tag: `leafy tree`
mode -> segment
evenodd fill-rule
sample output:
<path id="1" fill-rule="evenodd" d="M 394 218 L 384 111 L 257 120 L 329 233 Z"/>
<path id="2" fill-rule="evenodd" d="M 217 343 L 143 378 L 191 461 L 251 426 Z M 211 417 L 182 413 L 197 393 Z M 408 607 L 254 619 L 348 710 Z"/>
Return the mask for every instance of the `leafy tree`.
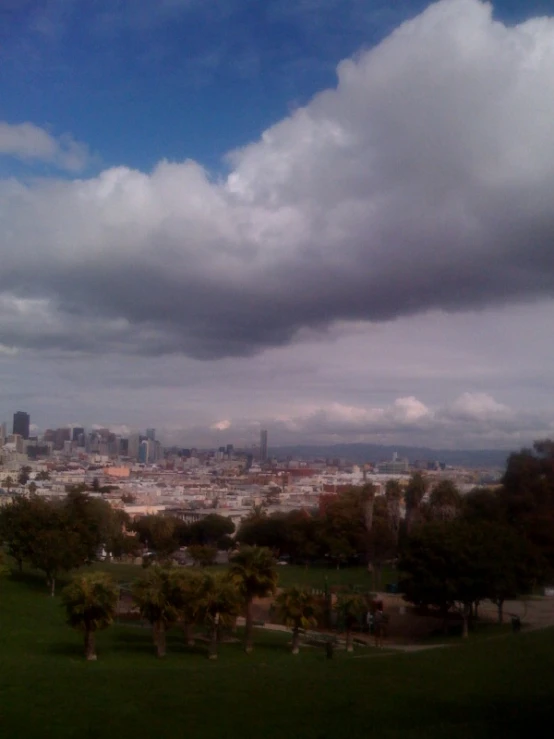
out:
<path id="1" fill-rule="evenodd" d="M 132 596 L 142 616 L 152 624 L 153 638 L 156 649 L 157 656 L 162 659 L 166 654 L 166 630 L 177 621 L 179 614 L 177 605 L 175 601 L 173 574 L 171 568 L 154 565 L 132 584 Z"/>
<path id="2" fill-rule="evenodd" d="M 21 486 L 25 486 L 29 480 L 31 469 L 29 466 L 22 466 L 19 473 L 18 477 L 18 481 Z"/>
<path id="3" fill-rule="evenodd" d="M 328 496 L 323 501 L 323 509 L 321 517 L 321 540 L 322 548 L 330 559 L 335 562 L 338 570 L 340 564 L 367 554 L 367 542 L 368 530 L 367 491 L 357 488 L 352 489 L 335 496 Z"/>
<path id="4" fill-rule="evenodd" d="M 34 481 L 30 481 L 32 482 L 28 485 L 28 488 L 30 495 L 35 495 L 37 490 L 37 486 Z"/>
<path id="5" fill-rule="evenodd" d="M 206 567 L 214 564 L 217 554 L 217 550 L 215 547 L 204 545 L 190 545 L 188 548 L 188 552 L 196 564 L 200 565 L 202 567 Z"/>
<path id="6" fill-rule="evenodd" d="M 5 557 L 3 552 L 1 550 L 0 553 L 0 578 L 4 577 L 9 573 L 9 569 L 5 561 Z"/>
<path id="7" fill-rule="evenodd" d="M 218 542 L 222 537 L 232 535 L 235 530 L 235 526 L 230 518 L 213 513 L 208 515 L 193 523 L 189 528 L 190 543 L 203 545 L 216 546 Z"/>
<path id="8" fill-rule="evenodd" d="M 451 480 L 442 480 L 435 486 L 430 495 L 427 510 L 430 520 L 447 521 L 452 520 L 458 516 L 462 507 L 462 499 L 458 490 Z"/>
<path id="9" fill-rule="evenodd" d="M 108 574 L 99 572 L 92 572 L 85 574 L 81 574 L 74 577 L 69 585 L 62 591 L 62 603 L 66 610 L 68 625 L 84 633 L 85 656 L 87 660 L 96 660 L 95 637 L 96 631 L 107 628 L 113 622 L 116 612 L 118 600 L 118 589 L 112 578 Z"/>
<path id="10" fill-rule="evenodd" d="M 45 481 L 50 479 L 50 477 L 49 472 L 45 470 L 40 470 L 37 474 L 35 478 L 38 481 Z"/>
<path id="11" fill-rule="evenodd" d="M 217 574 L 205 573 L 203 580 L 199 605 L 200 616 L 208 628 L 210 635 L 209 659 L 215 660 L 218 656 L 219 629 L 232 626 L 241 610 L 241 601 L 236 588 L 227 576 L 221 573 Z"/>
<path id="12" fill-rule="evenodd" d="M 157 557 L 162 560 L 168 559 L 173 552 L 178 548 L 179 544 L 178 532 L 180 523 L 178 519 L 169 516 L 153 515 L 149 515 L 136 520 L 133 524 L 133 528 L 137 535 L 140 542 L 155 552 Z"/>
<path id="13" fill-rule="evenodd" d="M 469 523 L 479 522 L 500 523 L 505 519 L 502 501 L 502 497 L 497 490 L 492 490 L 488 488 L 476 488 L 462 498 L 461 518 Z"/>
<path id="14" fill-rule="evenodd" d="M 368 605 L 366 599 L 363 595 L 351 592 L 338 594 L 336 605 L 336 609 L 345 626 L 346 636 L 346 648 L 348 652 L 353 652 L 353 645 L 352 630 L 366 614 L 368 609 Z"/>
<path id="15" fill-rule="evenodd" d="M 308 590 L 294 586 L 285 589 L 280 592 L 276 599 L 276 604 L 285 624 L 292 628 L 292 654 L 295 655 L 299 653 L 300 629 L 307 629 L 317 626 L 317 619 L 318 605 L 316 599 Z"/>
<path id="16" fill-rule="evenodd" d="M 401 586 L 407 600 L 419 604 L 438 606 L 444 614 L 453 606 L 457 607 L 462 616 L 464 637 L 468 635 L 468 626 L 473 604 L 485 598 L 503 600 L 512 589 L 520 590 L 523 585 L 523 576 L 518 576 L 517 551 L 511 549 L 510 538 L 512 534 L 505 529 L 488 523 L 468 524 L 462 520 L 449 523 L 433 523 L 421 525 L 414 531 L 400 560 L 399 566 L 405 576 Z M 525 571 L 521 562 L 521 573 Z"/>
<path id="17" fill-rule="evenodd" d="M 506 522 L 512 526 L 534 546 L 542 558 L 544 570 L 543 578 L 551 577 L 554 572 L 554 443 L 550 440 L 536 441 L 533 450 L 526 450 L 510 455 L 502 481 L 501 502 Z"/>
<path id="18" fill-rule="evenodd" d="M 388 512 L 388 504 L 386 498 L 382 496 L 375 500 L 372 528 L 368 533 L 367 542 L 367 552 L 368 560 L 372 566 L 374 582 L 374 589 L 380 588 L 382 579 L 382 567 L 385 562 L 395 557 L 397 553 L 397 536 L 391 523 Z"/>
<path id="19" fill-rule="evenodd" d="M 13 479 L 9 474 L 3 481 L 2 485 L 8 492 L 8 494 L 13 487 L 14 487 L 14 483 Z"/>
<path id="20" fill-rule="evenodd" d="M 278 578 L 274 558 L 270 550 L 262 547 L 243 546 L 231 559 L 229 571 L 229 576 L 237 588 L 245 608 L 245 652 L 250 653 L 253 648 L 253 623 L 252 604 L 255 597 L 261 598 L 269 596 L 275 592 Z"/>
<path id="21" fill-rule="evenodd" d="M 6 545 L 9 555 L 16 561 L 19 571 L 22 571 L 24 561 L 29 557 L 33 523 L 32 518 L 32 501 L 24 497 L 15 497 L 11 504 L 0 508 L 0 539 Z"/>

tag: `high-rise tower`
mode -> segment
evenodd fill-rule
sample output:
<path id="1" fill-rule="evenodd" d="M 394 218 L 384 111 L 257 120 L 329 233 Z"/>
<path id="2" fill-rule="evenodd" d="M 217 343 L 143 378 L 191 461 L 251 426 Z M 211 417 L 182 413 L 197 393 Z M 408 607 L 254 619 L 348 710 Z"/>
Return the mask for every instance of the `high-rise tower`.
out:
<path id="1" fill-rule="evenodd" d="M 14 414 L 13 419 L 13 434 L 20 435 L 23 439 L 28 440 L 29 436 L 30 426 L 30 417 L 28 413 L 19 411 Z"/>
<path id="2" fill-rule="evenodd" d="M 267 430 L 263 429 L 260 432 L 260 448 L 259 461 L 262 463 L 267 461 L 268 457 L 268 434 Z"/>

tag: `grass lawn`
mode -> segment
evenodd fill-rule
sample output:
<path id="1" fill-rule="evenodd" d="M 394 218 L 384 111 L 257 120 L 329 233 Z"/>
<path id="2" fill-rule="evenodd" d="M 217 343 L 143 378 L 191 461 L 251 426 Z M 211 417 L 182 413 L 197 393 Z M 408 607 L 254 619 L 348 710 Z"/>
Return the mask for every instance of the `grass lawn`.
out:
<path id="1" fill-rule="evenodd" d="M 365 567 L 334 568 L 314 567 L 305 567 L 293 565 L 278 566 L 279 585 L 283 587 L 298 585 L 324 590 L 326 581 L 329 586 L 350 585 L 373 590 L 373 584 L 372 577 Z M 110 572 L 119 582 L 130 582 L 142 573 L 142 567 L 138 565 L 113 563 L 104 563 L 95 563 L 94 568 Z M 383 568 L 381 583 L 381 589 L 384 590 L 387 584 L 396 581 L 396 572 L 390 568 Z M 226 566 L 220 565 L 213 568 L 224 570 Z"/>
<path id="2" fill-rule="evenodd" d="M 169 737 L 192 739 L 332 739 L 405 738 L 478 739 L 493 737 L 550 736 L 554 710 L 554 630 L 503 635 L 498 638 L 470 640 L 466 644 L 407 655 L 363 648 L 351 655 L 336 652 L 334 660 L 326 660 L 322 648 L 305 648 L 297 658 L 288 653 L 287 635 L 258 631 L 255 653 L 247 657 L 237 644 L 222 645 L 219 662 L 207 661 L 204 646 L 186 650 L 177 631 L 170 633 L 168 658 L 160 662 L 154 657 L 149 631 L 136 626 L 116 626 L 98 636 L 99 662 L 87 664 L 81 657 L 81 637 L 65 626 L 58 598 L 51 599 L 37 582 L 9 580 L 0 581 L 0 737 L 8 739 L 107 739 Z"/>

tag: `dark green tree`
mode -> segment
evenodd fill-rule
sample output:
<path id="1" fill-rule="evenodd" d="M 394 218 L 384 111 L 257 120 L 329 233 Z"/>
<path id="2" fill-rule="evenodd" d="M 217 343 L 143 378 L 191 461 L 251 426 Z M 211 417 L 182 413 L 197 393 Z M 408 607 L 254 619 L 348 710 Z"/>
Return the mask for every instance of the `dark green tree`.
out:
<path id="1" fill-rule="evenodd" d="M 252 607 L 254 598 L 262 598 L 273 594 L 276 590 L 278 578 L 275 565 L 275 559 L 268 548 L 244 546 L 231 558 L 229 573 L 231 579 L 238 591 L 245 610 L 245 652 L 250 653 L 253 648 L 253 616 Z"/>
<path id="2" fill-rule="evenodd" d="M 68 625 L 84 633 L 85 656 L 87 660 L 96 660 L 95 635 L 96 631 L 106 629 L 113 622 L 116 612 L 119 594 L 117 585 L 108 574 L 99 572 L 84 573 L 74 577 L 71 582 L 62 592 L 62 603 L 66 610 Z"/>

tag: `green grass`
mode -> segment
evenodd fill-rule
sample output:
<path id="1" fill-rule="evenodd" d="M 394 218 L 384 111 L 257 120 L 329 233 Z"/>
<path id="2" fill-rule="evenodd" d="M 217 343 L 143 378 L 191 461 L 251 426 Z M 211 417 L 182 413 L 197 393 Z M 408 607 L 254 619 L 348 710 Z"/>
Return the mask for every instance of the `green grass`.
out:
<path id="1" fill-rule="evenodd" d="M 258 631 L 256 651 L 247 657 L 237 644 L 222 645 L 219 662 L 207 661 L 205 646 L 186 650 L 177 631 L 170 633 L 168 659 L 159 662 L 153 655 L 149 630 L 134 626 L 115 626 L 98 636 L 99 662 L 87 664 L 81 657 L 81 637 L 65 626 L 59 600 L 48 597 L 39 581 L 28 579 L 0 582 L 0 736 L 9 739 L 104 739 L 141 738 L 234 739 L 320 739 L 417 738 L 480 739 L 487 737 L 549 736 L 554 714 L 554 630 L 515 635 L 509 633 L 489 640 L 472 638 L 466 644 L 408 655 L 364 648 L 351 655 L 336 652 L 334 660 L 326 660 L 322 648 L 305 648 L 297 658 L 288 653 L 287 635 Z"/>
<path id="2" fill-rule="evenodd" d="M 373 589 L 373 582 L 372 577 L 364 567 L 341 568 L 305 567 L 292 565 L 278 566 L 279 585 L 283 587 L 294 585 L 309 587 L 324 590 L 326 583 L 330 586 L 354 586 L 366 589 L 369 591 Z M 119 582 L 129 582 L 141 574 L 143 568 L 139 565 L 112 563 L 95 563 L 94 568 L 110 572 Z M 396 582 L 396 571 L 384 567 L 381 580 L 381 588 L 383 591 L 389 582 Z M 217 566 L 213 569 L 225 570 L 227 566 Z"/>

